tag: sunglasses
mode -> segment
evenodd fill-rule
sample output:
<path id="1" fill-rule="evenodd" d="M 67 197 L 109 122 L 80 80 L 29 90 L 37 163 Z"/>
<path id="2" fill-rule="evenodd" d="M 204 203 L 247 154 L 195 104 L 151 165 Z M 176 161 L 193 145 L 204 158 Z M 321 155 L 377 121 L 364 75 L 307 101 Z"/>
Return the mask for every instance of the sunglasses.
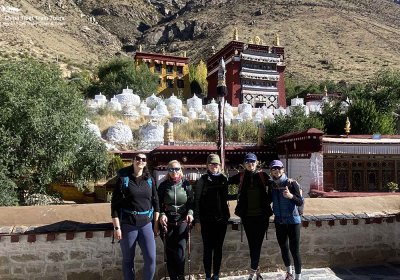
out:
<path id="1" fill-rule="evenodd" d="M 142 162 L 146 162 L 147 159 L 144 157 L 135 156 L 135 160 L 139 162 L 141 161 Z"/>
<path id="2" fill-rule="evenodd" d="M 248 163 L 254 163 L 257 161 L 255 160 L 247 160 L 245 161 L 246 165 Z"/>
<path id="3" fill-rule="evenodd" d="M 269 169 L 273 171 L 277 170 L 281 170 L 283 168 L 281 167 L 272 167 Z"/>
<path id="4" fill-rule="evenodd" d="M 173 168 L 168 168 L 168 172 L 172 172 L 171 173 L 180 171 L 182 169 L 180 167 L 177 167 Z"/>
<path id="5" fill-rule="evenodd" d="M 209 163 L 209 165 L 215 166 L 219 166 L 219 164 L 217 163 Z"/>

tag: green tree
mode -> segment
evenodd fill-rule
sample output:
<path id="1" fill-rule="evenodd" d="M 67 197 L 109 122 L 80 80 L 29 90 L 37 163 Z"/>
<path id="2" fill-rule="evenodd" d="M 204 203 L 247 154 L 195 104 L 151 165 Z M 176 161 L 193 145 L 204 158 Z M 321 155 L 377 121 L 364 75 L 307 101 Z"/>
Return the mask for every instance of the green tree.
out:
<path id="1" fill-rule="evenodd" d="M 135 66 L 134 60 L 127 58 L 115 58 L 101 65 L 100 65 L 97 72 L 98 80 L 96 84 L 97 92 L 101 92 L 109 98 L 110 98 L 117 94 L 121 93 L 122 89 L 129 87 L 129 88 L 133 89 L 134 93 L 138 95 L 142 98 L 145 98 L 156 92 L 159 82 L 159 77 L 150 71 L 146 65 Z M 93 94 L 93 89 L 91 91 Z"/>
<path id="2" fill-rule="evenodd" d="M 275 116 L 274 122 L 266 121 L 264 123 L 266 131 L 264 142 L 267 145 L 275 146 L 277 142 L 277 138 L 287 133 L 303 131 L 311 128 L 315 128 L 323 130 L 324 124 L 321 119 L 313 114 L 306 116 L 304 109 L 301 107 L 295 107 L 292 110 L 290 115 L 279 115 Z"/>
<path id="3" fill-rule="evenodd" d="M 341 103 L 342 102 L 338 101 L 337 102 L 325 103 L 322 108 L 322 114 L 319 115 L 324 124 L 324 129 L 325 133 L 333 135 L 339 135 L 344 134 L 344 130 L 346 118 L 346 114 L 343 111 L 341 107 Z"/>
<path id="4" fill-rule="evenodd" d="M 372 100 L 359 99 L 354 101 L 350 107 L 349 106 L 348 116 L 351 123 L 351 134 L 373 134 L 377 133 L 384 134 L 396 134 L 395 119 L 391 112 L 383 112 L 378 111 L 376 107 L 376 103 Z"/>
<path id="5" fill-rule="evenodd" d="M 198 64 L 196 66 L 192 64 L 190 65 L 189 66 L 189 77 L 191 84 L 191 89 L 192 93 L 201 93 L 206 96 L 208 91 L 207 71 L 207 67 L 205 63 L 201 60 L 200 60 Z"/>
<path id="6" fill-rule="evenodd" d="M 400 71 L 391 69 L 385 69 L 377 72 L 372 80 L 361 90 L 352 92 L 352 99 L 360 99 L 369 100 L 373 101 L 375 105 L 377 110 L 385 112 L 389 111 L 391 112 L 396 111 L 400 104 Z"/>
<path id="7" fill-rule="evenodd" d="M 0 185 L 7 187 L 10 204 L 2 201 L 2 205 L 15 204 L 16 186 L 20 195 L 20 200 L 32 194 L 49 194 L 49 184 L 67 178 L 72 182 L 81 186 L 89 180 L 96 180 L 102 177 L 106 171 L 107 163 L 107 151 L 102 141 L 87 131 L 84 122 L 87 114 L 77 89 L 61 77 L 61 72 L 54 67 L 29 60 L 14 62 L 0 61 L 0 139 L 2 143 L 0 147 Z"/>

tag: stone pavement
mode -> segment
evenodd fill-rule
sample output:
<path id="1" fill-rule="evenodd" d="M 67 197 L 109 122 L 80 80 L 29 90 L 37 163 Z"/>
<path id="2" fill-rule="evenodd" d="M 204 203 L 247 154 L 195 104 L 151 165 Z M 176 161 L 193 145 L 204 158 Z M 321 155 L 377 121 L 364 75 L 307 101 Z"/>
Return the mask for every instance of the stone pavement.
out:
<path id="1" fill-rule="evenodd" d="M 383 264 L 376 264 L 365 266 L 356 266 L 328 268 L 302 269 L 302 280 L 400 280 L 400 263 L 387 263 Z M 262 273 L 264 280 L 285 280 L 285 273 L 283 272 L 278 272 Z M 230 276 L 221 278 L 221 280 L 247 280 L 247 275 L 245 276 Z"/>

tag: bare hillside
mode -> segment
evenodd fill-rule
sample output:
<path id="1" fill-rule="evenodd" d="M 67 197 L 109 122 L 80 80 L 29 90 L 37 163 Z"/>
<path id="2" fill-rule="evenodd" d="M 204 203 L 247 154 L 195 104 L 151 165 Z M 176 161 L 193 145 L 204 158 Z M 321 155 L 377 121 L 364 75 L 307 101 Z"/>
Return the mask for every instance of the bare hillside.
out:
<path id="1" fill-rule="evenodd" d="M 275 34 L 279 34 L 281 45 L 286 47 L 287 74 L 299 78 L 316 80 L 323 79 L 354 81 L 362 81 L 372 77 L 375 72 L 383 67 L 400 68 L 400 6 L 392 1 L 376 0 L 332 0 L 278 0 L 274 1 L 210 0 L 187 1 L 119 0 L 26 0 L 19 1 L 0 0 L 0 53 L 3 58 L 33 57 L 38 59 L 58 62 L 66 72 L 75 68 L 87 68 L 92 69 L 101 61 L 125 50 L 135 50 L 140 43 L 146 51 L 159 51 L 163 48 L 169 53 L 178 54 L 185 50 L 192 61 L 205 60 L 211 55 L 211 45 L 218 49 L 232 39 L 234 25 L 239 29 L 239 40 L 247 41 L 257 35 L 267 44 L 272 44 Z"/>

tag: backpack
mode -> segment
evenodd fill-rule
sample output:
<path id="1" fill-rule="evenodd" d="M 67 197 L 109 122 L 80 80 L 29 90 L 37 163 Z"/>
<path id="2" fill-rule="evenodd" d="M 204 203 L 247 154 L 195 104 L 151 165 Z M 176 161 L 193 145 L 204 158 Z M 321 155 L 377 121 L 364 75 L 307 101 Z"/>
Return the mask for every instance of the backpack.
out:
<path id="1" fill-rule="evenodd" d="M 292 180 L 288 180 L 288 182 L 286 186 L 289 188 L 289 187 L 293 185 L 293 183 L 297 184 L 299 188 L 302 200 L 303 200 L 303 204 L 300 206 L 296 206 L 299 214 L 301 216 L 303 216 L 304 211 L 304 207 L 305 201 L 302 195 L 302 192 L 298 183 L 296 182 L 298 181 Z"/>
<path id="2" fill-rule="evenodd" d="M 151 219 L 153 215 L 154 210 L 153 207 L 152 208 L 146 211 L 139 212 L 137 211 L 131 211 L 126 209 L 122 209 L 122 212 L 135 215 L 146 215 Z M 121 179 L 123 184 L 122 185 L 121 192 L 124 198 L 126 198 L 124 192 L 128 187 L 129 185 L 129 176 L 122 176 L 120 177 Z M 152 189 L 153 181 L 151 178 L 148 178 L 147 181 L 148 186 Z M 121 212 L 121 216 L 122 218 L 122 214 Z"/>

